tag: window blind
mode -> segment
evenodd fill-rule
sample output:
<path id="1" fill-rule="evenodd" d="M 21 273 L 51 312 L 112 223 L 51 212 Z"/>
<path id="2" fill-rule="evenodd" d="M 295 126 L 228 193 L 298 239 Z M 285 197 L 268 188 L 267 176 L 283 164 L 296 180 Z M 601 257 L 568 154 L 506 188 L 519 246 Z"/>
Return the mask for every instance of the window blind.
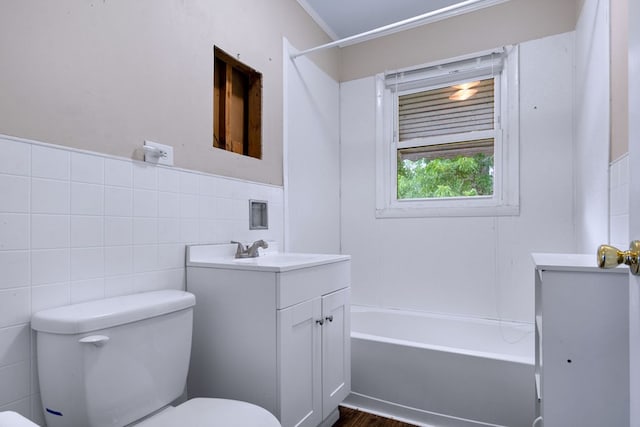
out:
<path id="1" fill-rule="evenodd" d="M 451 86 L 398 96 L 398 125 L 399 141 L 457 133 L 494 129 L 494 78 L 490 78 L 462 85 Z M 467 99 L 463 100 L 450 99 L 454 94 L 472 84 L 471 90 L 477 91 Z"/>
<path id="2" fill-rule="evenodd" d="M 487 139 L 425 146 L 402 149 L 398 149 L 398 158 L 401 162 L 405 160 L 416 161 L 422 159 L 432 160 L 438 158 L 442 159 L 446 158 L 453 159 L 459 157 L 472 157 L 478 154 L 483 154 L 491 157 L 494 153 L 494 139 Z"/>
<path id="3" fill-rule="evenodd" d="M 505 55 L 505 50 L 501 49 L 469 58 L 463 58 L 446 63 L 390 72 L 385 73 L 385 86 L 393 92 L 399 92 L 428 87 L 434 88 L 449 85 L 456 81 L 460 82 L 495 76 L 500 74 L 503 68 Z"/>

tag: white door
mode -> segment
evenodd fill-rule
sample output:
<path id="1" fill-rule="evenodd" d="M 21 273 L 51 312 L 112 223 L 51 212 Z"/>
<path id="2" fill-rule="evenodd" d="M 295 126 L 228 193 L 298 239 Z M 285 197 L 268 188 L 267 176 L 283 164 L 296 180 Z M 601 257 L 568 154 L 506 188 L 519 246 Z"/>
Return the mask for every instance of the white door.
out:
<path id="1" fill-rule="evenodd" d="M 640 96 L 640 25 L 640 1 L 634 0 L 629 0 L 629 9 L 628 13 L 629 21 L 628 29 L 629 41 L 629 165 L 630 172 L 629 181 L 629 228 L 630 240 L 640 239 Z M 629 275 L 630 341 L 630 426 L 635 427 L 640 426 L 640 276 Z"/>

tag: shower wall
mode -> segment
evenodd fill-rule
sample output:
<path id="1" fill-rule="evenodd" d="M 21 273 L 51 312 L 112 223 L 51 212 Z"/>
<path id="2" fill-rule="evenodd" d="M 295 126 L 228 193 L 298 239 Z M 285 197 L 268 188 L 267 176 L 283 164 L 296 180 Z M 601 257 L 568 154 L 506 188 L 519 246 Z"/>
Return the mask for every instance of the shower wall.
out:
<path id="1" fill-rule="evenodd" d="M 520 215 L 504 217 L 446 217 L 391 219 L 376 219 L 375 214 L 375 89 L 373 76 L 341 83 L 340 94 L 342 252 L 352 255 L 352 296 L 355 304 L 402 308 L 485 317 L 530 321 L 533 316 L 533 267 L 530 252 L 572 252 L 576 241 L 573 226 L 573 91 L 574 33 L 570 32 L 522 43 L 520 47 L 520 101 Z"/>

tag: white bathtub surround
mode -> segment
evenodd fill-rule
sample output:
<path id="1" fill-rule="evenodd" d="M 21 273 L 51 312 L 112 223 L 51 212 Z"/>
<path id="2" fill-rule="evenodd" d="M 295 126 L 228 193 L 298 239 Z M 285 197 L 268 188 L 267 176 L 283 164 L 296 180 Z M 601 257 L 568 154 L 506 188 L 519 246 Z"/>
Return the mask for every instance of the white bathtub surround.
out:
<path id="1" fill-rule="evenodd" d="M 421 425 L 434 425 L 446 427 L 498 426 L 529 427 L 534 418 L 535 397 L 533 384 L 534 366 L 533 340 L 534 332 L 532 324 L 459 317 L 407 311 L 361 307 L 352 307 L 352 394 L 346 399 L 346 405 Z"/>
<path id="2" fill-rule="evenodd" d="M 629 225 L 629 162 L 628 155 L 626 154 L 610 163 L 609 174 L 609 243 L 625 251 L 628 247 Z"/>
<path id="3" fill-rule="evenodd" d="M 575 69 L 570 80 L 575 87 L 573 116 L 574 126 L 574 189 L 576 244 L 574 250 L 562 251 L 554 249 L 549 252 L 564 252 L 595 253 L 598 246 L 608 239 L 608 198 L 607 171 L 610 159 L 611 123 L 611 41 L 610 2 L 593 0 L 581 1 L 575 32 Z"/>
<path id="4" fill-rule="evenodd" d="M 151 165 L 131 160 L 0 135 L 0 270 L 0 411 L 13 410 L 42 423 L 33 343 L 30 338 L 29 323 L 31 314 L 42 309 L 88 300 L 160 289 L 185 289 L 185 244 L 223 242 L 231 240 L 253 241 L 259 239 L 283 241 L 283 188 L 174 168 Z M 269 204 L 269 230 L 249 230 L 249 199 L 267 200 Z"/>
<path id="5" fill-rule="evenodd" d="M 311 60 L 305 57 L 290 59 L 290 53 L 297 51 L 285 38 L 283 42 L 284 100 L 284 176 L 287 240 L 284 246 L 285 251 L 323 253 L 340 253 L 340 126 L 339 83 Z"/>
<path id="6" fill-rule="evenodd" d="M 376 97 L 374 76 L 341 83 L 341 131 L 342 251 L 353 256 L 353 302 L 358 304 L 480 317 L 527 321 L 533 319 L 533 267 L 529 254 L 535 251 L 575 251 L 574 227 L 573 192 L 573 84 L 573 57 L 574 33 L 566 33 L 520 44 L 519 58 L 520 162 L 520 214 L 516 216 L 494 217 L 448 217 L 381 219 L 375 218 L 375 191 L 376 165 L 375 138 L 376 120 L 375 113 Z M 545 72 L 540 72 L 540 64 L 544 64 Z"/>

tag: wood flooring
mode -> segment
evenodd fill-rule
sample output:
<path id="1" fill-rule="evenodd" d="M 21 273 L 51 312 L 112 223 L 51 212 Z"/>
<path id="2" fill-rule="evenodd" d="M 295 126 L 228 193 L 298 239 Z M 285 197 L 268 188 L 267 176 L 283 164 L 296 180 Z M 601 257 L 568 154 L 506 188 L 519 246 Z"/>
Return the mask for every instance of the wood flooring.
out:
<path id="1" fill-rule="evenodd" d="M 356 410 L 340 406 L 339 410 L 340 412 L 340 419 L 332 427 L 415 427 L 414 425 L 395 420 L 390 419 L 379 416 Z"/>

